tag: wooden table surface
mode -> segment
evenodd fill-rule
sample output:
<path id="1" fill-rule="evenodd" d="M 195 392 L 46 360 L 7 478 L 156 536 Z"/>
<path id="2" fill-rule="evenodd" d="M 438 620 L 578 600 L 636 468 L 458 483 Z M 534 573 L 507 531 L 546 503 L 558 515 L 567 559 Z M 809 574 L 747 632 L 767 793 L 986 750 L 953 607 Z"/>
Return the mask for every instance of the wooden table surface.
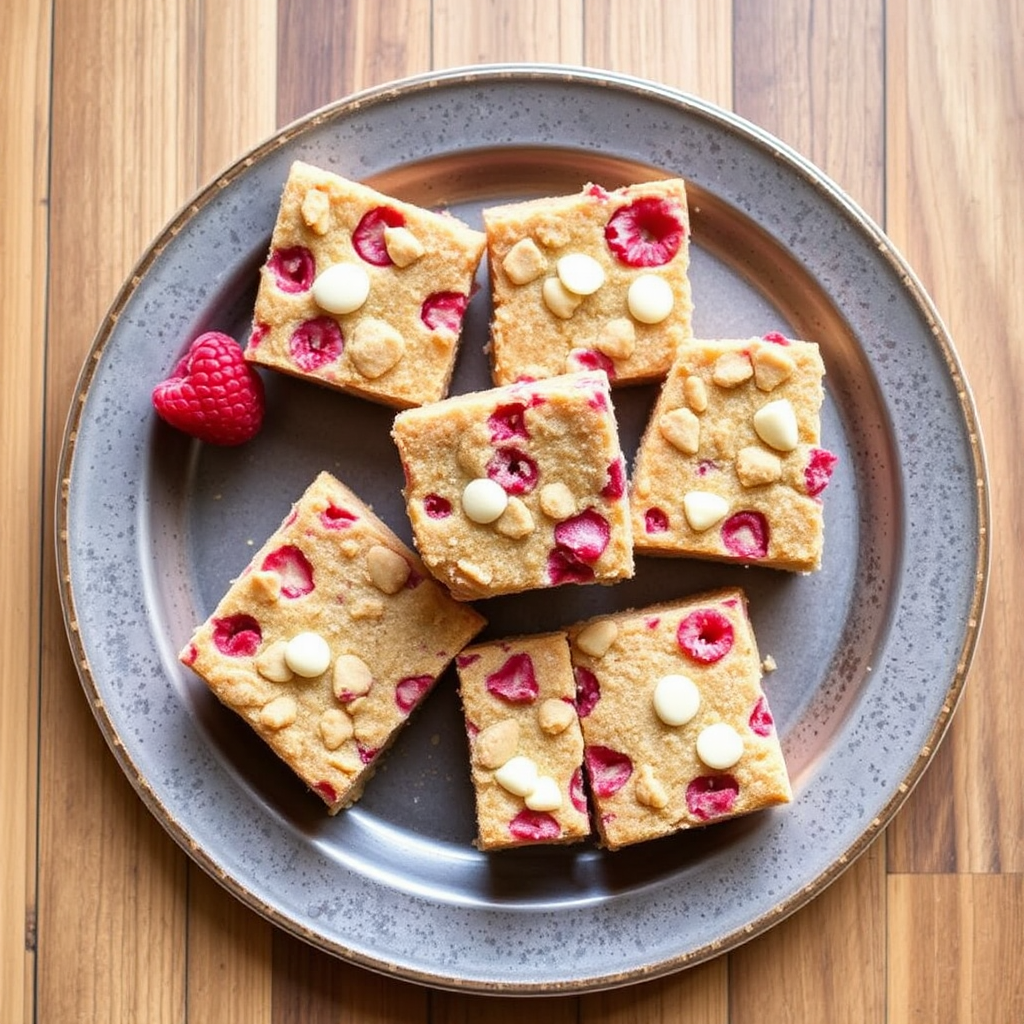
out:
<path id="1" fill-rule="evenodd" d="M 454 1021 L 727 1022 L 1024 1021 L 1024 699 L 1021 691 L 1024 509 L 1024 420 L 1018 405 L 1024 389 L 1024 5 L 1018 0 L 851 0 L 333 0 L 12 0 L 0 32 L 0 318 L 0 518 L 5 557 L 0 626 L 0 1020 L 188 1022 Z M 884 834 L 823 894 L 767 934 L 688 972 L 610 992 L 523 1000 L 436 991 L 370 973 L 309 948 L 244 907 L 197 868 L 148 813 L 110 754 L 87 705 L 65 639 L 52 546 L 55 474 L 64 422 L 77 374 L 108 303 L 147 243 L 192 192 L 278 126 L 358 89 L 431 69 L 505 60 L 556 62 L 628 72 L 689 91 L 750 118 L 815 161 L 883 226 L 932 294 L 957 345 L 980 410 L 991 472 L 993 557 L 986 620 L 963 702 L 929 770 Z"/>

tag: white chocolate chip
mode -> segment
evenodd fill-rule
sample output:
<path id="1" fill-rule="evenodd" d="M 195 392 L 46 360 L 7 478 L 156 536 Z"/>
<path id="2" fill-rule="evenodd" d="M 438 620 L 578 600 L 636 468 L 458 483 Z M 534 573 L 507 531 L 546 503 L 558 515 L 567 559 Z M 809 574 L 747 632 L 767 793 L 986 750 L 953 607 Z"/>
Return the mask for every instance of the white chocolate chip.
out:
<path id="1" fill-rule="evenodd" d="M 464 488 L 461 501 L 463 510 L 468 518 L 475 523 L 488 524 L 498 519 L 506 510 L 508 503 L 508 495 L 498 482 L 486 477 L 481 477 L 471 481 Z"/>
<path id="2" fill-rule="evenodd" d="M 581 297 L 567 290 L 558 277 L 547 277 L 542 287 L 542 296 L 544 303 L 552 314 L 561 319 L 570 319 L 582 301 Z"/>
<path id="3" fill-rule="evenodd" d="M 535 788 L 525 798 L 525 804 L 530 810 L 549 812 L 557 811 L 562 806 L 562 796 L 558 784 L 555 779 L 549 776 L 539 776 L 536 781 Z"/>
<path id="4" fill-rule="evenodd" d="M 371 583 L 384 594 L 393 595 L 402 589 L 408 581 L 411 570 L 409 564 L 402 555 L 383 545 L 373 545 L 367 553 L 367 568 Z"/>
<path id="5" fill-rule="evenodd" d="M 351 332 L 346 348 L 349 357 L 358 372 L 367 379 L 375 380 L 399 363 L 405 354 L 405 342 L 398 330 L 381 320 L 374 318 L 367 318 L 360 321 Z"/>
<path id="6" fill-rule="evenodd" d="M 404 268 L 410 265 L 423 256 L 425 252 L 424 246 L 414 234 L 407 228 L 403 226 L 385 227 L 383 234 L 384 245 L 389 257 L 397 267 Z"/>
<path id="7" fill-rule="evenodd" d="M 799 440 L 796 416 L 791 403 L 786 399 L 780 399 L 767 404 L 754 413 L 753 420 L 754 429 L 764 443 L 779 451 L 788 452 L 796 448 Z"/>
<path id="8" fill-rule="evenodd" d="M 293 673 L 287 664 L 285 657 L 286 641 L 278 640 L 265 649 L 255 660 L 255 666 L 260 675 L 273 682 L 282 683 L 287 682 L 292 679 Z"/>
<path id="9" fill-rule="evenodd" d="M 762 391 L 769 392 L 789 378 L 795 370 L 795 362 L 779 345 L 769 343 L 755 347 L 751 355 L 755 384 Z"/>
<path id="10" fill-rule="evenodd" d="M 482 730 L 474 739 L 472 747 L 473 759 L 481 767 L 487 769 L 498 769 L 513 757 L 519 744 L 520 730 L 518 723 L 510 718 L 496 722 Z"/>
<path id="11" fill-rule="evenodd" d="M 638 803 L 656 810 L 664 808 L 668 803 L 668 795 L 663 784 L 655 777 L 652 766 L 644 763 L 638 769 L 635 786 L 635 795 Z"/>
<path id="12" fill-rule="evenodd" d="M 373 681 L 372 673 L 369 667 L 360 657 L 350 654 L 342 654 L 336 659 L 333 672 L 332 689 L 336 698 L 340 700 L 347 700 L 364 695 L 369 691 Z"/>
<path id="13" fill-rule="evenodd" d="M 554 520 L 559 521 L 566 519 L 573 515 L 576 510 L 576 499 L 568 486 L 561 482 L 553 482 L 542 487 L 539 494 L 539 502 L 541 510 L 546 516 Z"/>
<path id="14" fill-rule="evenodd" d="M 689 409 L 681 407 L 664 414 L 659 419 L 658 424 L 659 430 L 664 439 L 679 451 L 685 454 L 694 454 L 699 450 L 700 430 L 700 422 L 696 414 Z"/>
<path id="15" fill-rule="evenodd" d="M 655 274 L 641 274 L 631 284 L 627 293 L 627 306 L 632 316 L 637 320 L 646 324 L 657 324 L 666 319 L 671 312 L 674 305 L 674 297 L 671 287 L 665 279 Z"/>
<path id="16" fill-rule="evenodd" d="M 284 653 L 285 662 L 294 673 L 305 678 L 314 678 L 325 672 L 330 665 L 331 657 L 330 649 L 325 639 L 316 632 L 306 631 L 298 634 L 288 641 Z"/>
<path id="17" fill-rule="evenodd" d="M 737 454 L 735 466 L 737 477 L 744 487 L 754 487 L 778 481 L 781 477 L 782 467 L 780 457 L 756 445 L 742 448 Z"/>
<path id="18" fill-rule="evenodd" d="M 702 532 L 712 527 L 726 516 L 729 508 L 728 502 L 720 496 L 709 492 L 699 491 L 691 491 L 683 496 L 683 508 L 686 519 L 692 529 L 698 532 Z"/>
<path id="19" fill-rule="evenodd" d="M 495 529 L 498 533 L 511 539 L 521 539 L 531 534 L 535 528 L 534 517 L 526 505 L 519 497 L 511 496 L 505 511 L 496 522 Z"/>
<path id="20" fill-rule="evenodd" d="M 738 351 L 728 351 L 721 354 L 717 359 L 712 370 L 712 380 L 718 386 L 729 389 L 736 387 L 753 376 L 753 368 L 749 358 L 745 353 Z"/>
<path id="21" fill-rule="evenodd" d="M 672 726 L 684 725 L 693 719 L 700 707 L 701 699 L 699 690 L 690 678 L 684 675 L 670 674 L 661 678 L 656 685 L 653 694 L 654 709 L 659 719 L 667 725 Z"/>
<path id="22" fill-rule="evenodd" d="M 542 702 L 538 710 L 538 723 L 541 729 L 546 735 L 553 736 L 561 734 L 575 721 L 577 716 L 573 707 L 568 701 L 557 698 L 548 698 Z"/>
<path id="23" fill-rule="evenodd" d="M 328 194 L 320 188 L 312 187 L 306 191 L 300 207 L 302 218 L 306 225 L 317 235 L 325 235 L 330 225 L 330 199 Z"/>
<path id="24" fill-rule="evenodd" d="M 689 407 L 696 413 L 701 413 L 705 411 L 708 405 L 707 390 L 703 379 L 696 375 L 689 375 L 684 382 L 684 396 Z"/>
<path id="25" fill-rule="evenodd" d="M 359 309 L 367 300 L 370 288 L 370 279 L 366 270 L 357 264 L 351 263 L 338 263 L 325 268 L 315 279 L 312 286 L 312 297 L 319 306 L 328 312 L 335 314 L 347 314 Z"/>
<path id="26" fill-rule="evenodd" d="M 576 646 L 587 655 L 597 658 L 603 657 L 617 638 L 618 632 L 618 625 L 612 620 L 598 620 L 586 626 L 576 637 Z"/>
<path id="27" fill-rule="evenodd" d="M 614 360 L 623 360 L 628 359 L 633 355 L 636 345 L 636 327 L 630 319 L 622 317 L 613 319 L 604 324 L 600 330 L 594 343 L 594 349 Z"/>
<path id="28" fill-rule="evenodd" d="M 523 755 L 515 755 L 496 770 L 494 777 L 500 786 L 516 796 L 527 797 L 537 785 L 538 771 L 536 764 L 529 758 Z"/>
<path id="29" fill-rule="evenodd" d="M 585 253 L 570 253 L 560 258 L 556 265 L 556 272 L 560 281 L 567 290 L 579 296 L 587 296 L 593 294 L 605 283 L 605 272 L 597 260 Z"/>
<path id="30" fill-rule="evenodd" d="M 319 721 L 319 732 L 325 747 L 332 751 L 337 750 L 344 742 L 352 737 L 354 732 L 352 720 L 346 712 L 337 708 L 332 708 L 324 712 Z"/>
<path id="31" fill-rule="evenodd" d="M 502 268 L 511 281 L 517 285 L 523 285 L 537 279 L 546 269 L 547 261 L 534 241 L 530 238 L 523 238 L 513 245 L 502 261 Z"/>
<path id="32" fill-rule="evenodd" d="M 732 726 L 726 723 L 716 723 L 703 729 L 698 736 L 696 744 L 698 756 L 708 767 L 718 770 L 725 770 L 735 765 L 743 755 L 744 744 L 742 738 Z"/>
<path id="33" fill-rule="evenodd" d="M 266 728 L 277 731 L 293 724 L 297 716 L 297 704 L 291 696 L 282 695 L 272 700 L 261 708 L 259 716 L 260 723 Z"/>

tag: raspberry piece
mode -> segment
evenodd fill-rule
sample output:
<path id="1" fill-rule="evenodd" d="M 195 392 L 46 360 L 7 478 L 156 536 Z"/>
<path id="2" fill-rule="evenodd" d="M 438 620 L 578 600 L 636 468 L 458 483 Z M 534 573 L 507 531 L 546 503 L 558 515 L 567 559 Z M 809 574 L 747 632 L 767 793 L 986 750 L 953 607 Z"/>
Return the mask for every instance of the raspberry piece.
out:
<path id="1" fill-rule="evenodd" d="M 395 228 L 404 226 L 406 218 L 397 210 L 386 205 L 369 210 L 362 218 L 352 233 L 352 243 L 358 255 L 366 262 L 379 267 L 392 265 L 393 261 L 388 253 L 384 238 L 385 229 L 389 227 Z"/>
<path id="2" fill-rule="evenodd" d="M 570 799 L 576 810 L 585 815 L 588 810 L 581 769 L 577 768 L 570 779 L 569 790 Z"/>
<path id="3" fill-rule="evenodd" d="M 828 450 L 817 448 L 811 450 L 808 464 L 804 472 L 804 479 L 807 492 L 810 496 L 816 496 L 822 492 L 828 484 L 838 460 L 837 456 Z"/>
<path id="4" fill-rule="evenodd" d="M 360 760 L 364 764 L 370 764 L 376 758 L 380 751 L 380 747 L 371 747 L 357 741 L 357 750 Z"/>
<path id="5" fill-rule="evenodd" d="M 231 616 L 215 619 L 213 623 L 213 640 L 220 653 L 233 657 L 249 657 L 255 654 L 262 640 L 262 630 L 256 619 L 247 614 L 241 613 Z"/>
<path id="6" fill-rule="evenodd" d="M 782 346 L 787 346 L 791 343 L 782 333 L 772 331 L 774 332 L 769 332 L 762 336 L 762 340 Z"/>
<path id="7" fill-rule="evenodd" d="M 723 544 L 730 553 L 738 558 L 751 559 L 759 559 L 767 556 L 769 543 L 769 528 L 765 516 L 758 511 L 746 510 L 734 514 L 723 523 L 720 533 Z"/>
<path id="8" fill-rule="evenodd" d="M 592 568 L 579 560 L 569 551 L 558 548 L 554 548 L 549 554 L 547 566 L 548 581 L 553 585 L 572 583 L 584 584 L 592 582 L 594 578 L 594 572 Z"/>
<path id="9" fill-rule="evenodd" d="M 480 660 L 481 655 L 475 653 L 473 654 L 465 655 L 461 654 L 456 657 L 456 661 L 458 668 L 464 668 L 469 666 Z"/>
<path id="10" fill-rule="evenodd" d="M 269 325 L 262 323 L 252 325 L 253 326 L 246 346 L 247 350 L 252 350 L 258 347 L 259 345 L 269 332 Z"/>
<path id="11" fill-rule="evenodd" d="M 195 643 L 189 643 L 186 654 L 182 659 L 185 665 L 191 666 L 194 664 L 198 656 L 198 649 Z"/>
<path id="12" fill-rule="evenodd" d="M 337 802 L 338 797 L 335 789 L 328 781 L 321 781 L 314 784 L 313 789 L 325 800 L 331 804 Z"/>
<path id="13" fill-rule="evenodd" d="M 607 547 L 610 537 L 610 527 L 608 521 L 599 513 L 592 509 L 586 509 L 582 513 L 558 523 L 554 530 L 554 538 L 559 548 L 569 552 L 578 559 L 587 563 L 596 561 Z"/>
<path id="14" fill-rule="evenodd" d="M 738 781 L 731 775 L 719 775 L 715 776 L 701 776 L 692 780 L 686 788 L 686 803 L 691 814 L 703 821 L 728 813 L 731 809 L 739 793 Z"/>
<path id="15" fill-rule="evenodd" d="M 657 197 L 642 197 L 613 213 L 605 229 L 605 239 L 610 249 L 617 259 L 631 267 L 651 267 L 662 266 L 673 259 L 681 246 L 685 233 L 684 223 L 677 204 Z"/>
<path id="16" fill-rule="evenodd" d="M 155 386 L 152 393 L 152 403 L 159 417 L 173 427 L 206 443 L 222 446 L 234 446 L 249 440 L 257 434 L 263 422 L 265 403 L 263 382 L 256 370 L 246 362 L 241 349 L 233 338 L 218 332 L 207 332 L 196 338 L 168 378 Z"/>
<path id="17" fill-rule="evenodd" d="M 660 508 L 653 507 L 646 510 L 644 519 L 646 532 L 650 534 L 666 532 L 669 527 L 669 520 L 667 514 Z"/>
<path id="18" fill-rule="evenodd" d="M 289 248 L 273 250 L 266 264 L 273 275 L 277 286 L 281 291 L 291 294 L 301 293 L 310 289 L 315 278 L 315 261 L 311 252 L 304 247 L 297 246 Z"/>
<path id="19" fill-rule="evenodd" d="M 774 720 L 765 697 L 761 696 L 755 705 L 749 718 L 749 726 L 756 735 L 765 736 L 771 735 L 774 729 Z"/>
<path id="20" fill-rule="evenodd" d="M 694 660 L 703 664 L 710 664 L 716 662 L 730 652 L 734 641 L 734 629 L 729 619 L 716 609 L 708 608 L 693 611 L 681 621 L 677 629 L 677 641 L 681 649 Z"/>
<path id="21" fill-rule="evenodd" d="M 314 372 L 329 363 L 339 358 L 344 348 L 344 341 L 340 327 L 332 318 L 324 316 L 305 321 L 293 333 L 289 342 L 289 352 L 296 363 L 304 372 Z"/>
<path id="22" fill-rule="evenodd" d="M 300 549 L 293 545 L 285 545 L 266 555 L 261 567 L 265 571 L 277 573 L 281 578 L 281 593 L 284 598 L 296 599 L 314 591 L 313 567 Z"/>
<path id="23" fill-rule="evenodd" d="M 550 841 L 558 838 L 561 834 L 561 827 L 550 813 L 523 809 L 509 822 L 509 830 L 513 837 L 521 841 Z"/>
<path id="24" fill-rule="evenodd" d="M 697 469 L 697 473 L 699 477 L 703 478 L 707 476 L 711 473 L 717 471 L 718 467 L 717 463 L 712 460 L 701 460 L 698 465 Z"/>
<path id="25" fill-rule="evenodd" d="M 520 495 L 533 491 L 539 476 L 539 471 L 535 462 L 518 448 L 510 447 L 502 447 L 497 449 L 486 468 L 487 477 L 499 484 L 509 495 Z"/>
<path id="26" fill-rule="evenodd" d="M 524 652 L 513 655 L 497 670 L 486 677 L 485 682 L 486 689 L 493 695 L 510 703 L 519 704 L 530 703 L 536 699 L 539 689 L 532 660 L 528 654 Z"/>
<path id="27" fill-rule="evenodd" d="M 609 198 L 610 194 L 606 189 L 599 185 L 591 182 L 586 189 L 586 194 L 591 197 L 600 201 L 605 201 Z"/>
<path id="28" fill-rule="evenodd" d="M 343 529 L 352 525 L 358 518 L 355 514 L 348 510 L 332 504 L 330 505 L 320 513 L 320 518 L 323 525 L 328 529 Z"/>
<path id="29" fill-rule="evenodd" d="M 598 351 L 587 349 L 572 350 L 571 356 L 572 370 L 603 370 L 611 381 L 615 378 L 615 369 L 614 364 L 608 356 Z"/>
<path id="30" fill-rule="evenodd" d="M 445 329 L 455 334 L 459 333 L 468 303 L 468 296 L 451 291 L 435 293 L 427 297 L 421 306 L 420 315 L 422 322 L 431 330 Z"/>
<path id="31" fill-rule="evenodd" d="M 444 519 L 451 515 L 452 509 L 450 501 L 442 496 L 431 493 L 424 498 L 424 511 L 430 518 L 437 519 Z"/>
<path id="32" fill-rule="evenodd" d="M 621 457 L 609 465 L 607 471 L 607 482 L 600 493 L 602 497 L 611 500 L 618 500 L 624 495 L 626 478 L 624 463 Z"/>
<path id="33" fill-rule="evenodd" d="M 409 713 L 425 696 L 430 689 L 434 681 L 433 677 L 428 675 L 402 678 L 396 685 L 395 694 L 396 704 L 403 713 Z"/>
<path id="34" fill-rule="evenodd" d="M 582 718 L 587 717 L 593 710 L 600 698 L 600 684 L 595 674 L 591 671 L 578 665 L 574 670 L 576 689 L 576 699 L 575 704 L 578 716 Z"/>
<path id="35" fill-rule="evenodd" d="M 525 420 L 526 405 L 519 403 L 512 403 L 505 405 L 498 406 L 487 420 L 491 441 L 496 442 L 505 441 L 513 439 L 528 439 L 530 435 L 526 427 Z"/>
<path id="36" fill-rule="evenodd" d="M 599 744 L 585 748 L 585 761 L 593 790 L 596 796 L 609 797 L 622 788 L 633 774 L 633 764 L 628 755 Z"/>

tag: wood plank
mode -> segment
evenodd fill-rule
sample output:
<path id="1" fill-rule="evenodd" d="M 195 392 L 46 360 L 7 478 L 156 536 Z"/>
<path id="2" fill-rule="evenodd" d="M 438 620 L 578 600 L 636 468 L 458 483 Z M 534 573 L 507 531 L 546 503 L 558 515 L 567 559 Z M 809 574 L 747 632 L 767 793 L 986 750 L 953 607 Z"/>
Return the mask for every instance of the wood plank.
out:
<path id="1" fill-rule="evenodd" d="M 714 0 L 710 3 L 691 0 L 669 4 L 654 0 L 646 0 L 625 4 L 610 0 L 590 0 L 587 5 L 585 58 L 588 65 L 638 76 L 689 92 L 726 108 L 732 106 L 732 4 L 727 0 Z"/>
<path id="2" fill-rule="evenodd" d="M 1024 597 L 1019 568 L 1019 538 L 1023 536 L 1020 395 L 1024 387 L 1024 297 L 1017 286 L 1024 247 L 1024 201 L 1019 184 L 1019 168 L 1024 162 L 1024 136 L 1020 129 L 1024 100 L 1024 82 L 1018 72 L 1024 53 L 1024 13 L 1019 4 L 990 3 L 965 9 L 937 2 L 913 4 L 897 0 L 888 4 L 889 233 L 931 293 L 951 333 L 972 386 L 987 447 L 991 489 L 993 554 L 986 619 L 966 694 L 945 742 L 892 829 L 891 872 L 926 871 L 1021 872 L 1024 868 L 1024 790 L 1020 787 L 1024 756 L 1019 740 L 1024 714 L 1016 682 L 1024 641 L 1015 613 Z M 952 802 L 953 814 L 941 813 Z"/>
<path id="3" fill-rule="evenodd" d="M 1024 935 L 1024 874 L 998 875 L 890 875 L 889 882 L 890 965 L 888 975 L 888 1019 L 894 1021 L 927 1021 L 931 1024 L 956 1024 L 969 1021 L 1012 1022 L 1024 1021 L 1024 959 L 1021 955 L 1021 940 Z"/>
<path id="4" fill-rule="evenodd" d="M 0 704 L 0 833 L 4 838 L 0 856 L 0 1020 L 15 1022 L 34 1020 L 33 978 L 35 959 L 38 680 L 40 671 L 39 632 L 40 614 L 37 588 L 25 584 L 42 576 L 39 528 L 43 459 L 44 347 L 34 342 L 44 336 L 45 321 L 48 127 L 50 42 L 50 9 L 43 0 L 16 4 L 0 37 L 0 150 L 4 155 L 4 170 L 0 178 L 0 278 L 6 283 L 4 305 L 5 342 L 0 346 L 0 473 L 7 485 L 0 493 L 0 507 L 8 564 L 0 584 Z"/>
<path id="5" fill-rule="evenodd" d="M 488 1024 L 519 1024 L 527 1019 L 532 1024 L 577 1024 L 578 1002 L 577 997 L 565 996 L 535 997 L 510 997 L 475 995 L 453 992 L 433 991 L 430 996 L 430 1024 L 475 1024 L 484 1020 Z"/>
<path id="6" fill-rule="evenodd" d="M 359 90 L 430 70 L 431 0 L 280 0 L 278 7 L 278 85 L 277 120 L 282 126 L 314 109 Z"/>
<path id="7" fill-rule="evenodd" d="M 728 958 L 721 956 L 706 963 L 661 979 L 640 983 L 624 988 L 581 996 L 580 1024 L 673 1024 L 684 1021 L 688 1024 L 726 1024 L 730 1020 L 728 994 Z"/>

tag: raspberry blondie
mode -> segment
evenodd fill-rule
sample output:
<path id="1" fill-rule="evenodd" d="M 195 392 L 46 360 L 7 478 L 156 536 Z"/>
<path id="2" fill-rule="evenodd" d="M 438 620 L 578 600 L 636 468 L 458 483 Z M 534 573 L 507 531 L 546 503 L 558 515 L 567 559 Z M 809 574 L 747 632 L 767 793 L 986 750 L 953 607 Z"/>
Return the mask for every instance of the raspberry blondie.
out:
<path id="1" fill-rule="evenodd" d="M 780 744 L 761 684 L 761 665 L 742 590 L 724 589 L 677 602 L 593 619 L 569 629 L 577 683 L 577 706 L 585 742 L 585 762 L 602 845 L 612 849 L 790 801 L 792 794 Z"/>
<path id="2" fill-rule="evenodd" d="M 264 544 L 180 654 L 180 660 L 200 675 L 224 704 L 236 711 L 326 804 L 332 815 L 357 799 L 386 748 L 456 654 L 486 623 L 469 607 L 455 602 L 428 576 L 419 560 L 352 492 L 327 473 L 321 473 L 304 493 L 278 530 Z"/>
<path id="3" fill-rule="evenodd" d="M 823 544 L 823 512 L 820 494 L 829 482 L 837 457 L 820 446 L 819 410 L 822 403 L 824 366 L 817 345 L 772 334 L 760 339 L 691 342 L 683 347 L 664 384 L 641 443 L 634 470 L 630 496 L 636 548 L 645 554 L 686 556 L 758 564 L 793 571 L 812 571 L 820 567 Z"/>
<path id="4" fill-rule="evenodd" d="M 464 315 L 485 244 L 485 236 L 455 218 L 394 199 L 332 173 L 298 161 L 292 165 L 284 190 L 255 304 L 253 329 L 245 353 L 250 361 L 401 409 L 439 399 L 447 393 Z"/>
<path id="5" fill-rule="evenodd" d="M 476 645 L 465 649 L 456 659 L 470 749 L 471 775 L 475 791 L 479 849 L 490 850 L 536 843 L 580 841 L 591 833 L 582 781 L 583 739 L 574 705 L 575 685 L 566 634 L 553 633 Z"/>
<path id="6" fill-rule="evenodd" d="M 417 548 L 430 571 L 447 586 L 457 599 L 470 600 L 569 583 L 610 583 L 633 575 L 633 557 L 625 472 L 607 378 L 602 371 L 576 373 L 457 396 L 435 404 L 398 413 L 392 431 L 405 472 L 405 498 Z"/>
<path id="7" fill-rule="evenodd" d="M 585 368 L 603 368 L 615 384 L 627 384 L 664 378 L 680 343 L 691 337 L 692 300 L 688 275 L 689 222 L 685 183 L 677 178 L 631 185 L 611 192 L 590 183 L 578 195 L 538 199 L 483 210 L 494 307 L 491 348 L 493 380 L 499 385 L 525 378 L 540 378 Z"/>

